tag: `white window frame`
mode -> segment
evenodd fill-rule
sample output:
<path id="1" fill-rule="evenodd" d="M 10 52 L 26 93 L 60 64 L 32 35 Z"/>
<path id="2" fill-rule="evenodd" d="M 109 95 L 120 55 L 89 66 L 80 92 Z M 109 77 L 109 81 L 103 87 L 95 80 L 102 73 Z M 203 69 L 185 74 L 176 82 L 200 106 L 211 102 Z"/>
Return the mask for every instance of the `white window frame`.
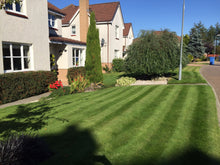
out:
<path id="1" fill-rule="evenodd" d="M 12 8 L 13 9 L 7 9 L 7 4 L 5 4 L 5 10 L 8 11 L 19 14 L 25 15 L 26 11 L 26 0 L 21 0 L 20 5 L 20 11 L 17 11 L 16 8 L 16 3 L 14 2 L 11 4 Z"/>
<path id="2" fill-rule="evenodd" d="M 16 72 L 26 71 L 30 71 L 32 68 L 32 56 L 31 45 L 29 44 L 13 43 L 3 43 L 2 48 L 3 50 L 4 45 L 9 45 L 10 56 L 4 56 L 4 53 L 3 56 L 3 68 L 5 73 Z M 13 62 L 14 57 L 15 58 L 20 58 L 21 60 L 21 70 L 15 70 Z M 13 45 L 18 45 L 20 46 L 20 50 L 21 56 L 13 56 Z M 10 58 L 11 68 L 10 70 L 5 70 L 4 65 L 4 58 Z M 28 46 L 29 48 L 29 56 L 24 56 L 24 46 Z M 27 58 L 29 59 L 29 68 L 27 69 L 25 69 L 24 59 Z"/>
<path id="3" fill-rule="evenodd" d="M 83 66 L 83 49 L 77 48 L 73 48 L 72 51 L 72 63 L 73 67 L 79 67 Z M 78 50 L 78 64 L 77 66 L 76 53 Z"/>
<path id="4" fill-rule="evenodd" d="M 71 29 L 72 35 L 76 35 L 76 25 L 73 25 Z"/>
<path id="5" fill-rule="evenodd" d="M 56 16 L 54 16 L 54 15 L 49 13 L 48 16 L 48 26 L 54 28 L 56 27 Z"/>
<path id="6" fill-rule="evenodd" d="M 115 25 L 115 38 L 118 39 L 119 39 L 119 26 L 117 25 Z"/>

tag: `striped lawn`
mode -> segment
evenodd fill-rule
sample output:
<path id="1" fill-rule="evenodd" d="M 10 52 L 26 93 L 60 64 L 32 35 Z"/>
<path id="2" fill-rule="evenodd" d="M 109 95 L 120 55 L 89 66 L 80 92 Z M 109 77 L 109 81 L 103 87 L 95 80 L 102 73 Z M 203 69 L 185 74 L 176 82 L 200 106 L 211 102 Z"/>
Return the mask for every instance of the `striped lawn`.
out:
<path id="1" fill-rule="evenodd" d="M 119 87 L 109 88 L 89 93 L 84 93 L 60 97 L 53 100 L 43 101 L 36 103 L 0 109 L 0 130 L 2 138 L 15 131 L 22 132 L 27 132 L 31 131 L 37 133 L 47 141 L 50 147 L 56 154 L 42 164 L 114 164 L 112 165 L 150 164 L 219 164 L 218 160 L 220 157 L 220 138 L 214 94 L 209 86 L 200 86 L 168 85 L 166 86 L 145 86 Z"/>
<path id="2" fill-rule="evenodd" d="M 191 84 L 202 83 L 206 83 L 206 82 L 203 77 L 202 77 L 200 73 L 200 68 L 202 67 L 198 66 L 188 66 L 184 68 L 183 67 L 182 74 L 182 80 L 178 81 L 179 70 L 174 71 L 174 72 L 176 75 L 171 78 L 173 79 L 170 79 L 168 83 L 171 84 L 189 84 L 187 83 Z"/>

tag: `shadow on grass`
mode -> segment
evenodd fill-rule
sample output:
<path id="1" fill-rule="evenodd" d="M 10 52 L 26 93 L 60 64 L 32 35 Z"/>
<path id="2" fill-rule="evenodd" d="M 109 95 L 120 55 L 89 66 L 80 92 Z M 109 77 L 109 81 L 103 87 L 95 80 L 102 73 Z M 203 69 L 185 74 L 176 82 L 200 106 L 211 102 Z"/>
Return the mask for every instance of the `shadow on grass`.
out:
<path id="1" fill-rule="evenodd" d="M 111 165 L 110 161 L 107 159 L 105 155 L 96 155 L 96 150 L 97 152 L 98 146 L 95 140 L 89 130 L 82 130 L 80 129 L 76 126 L 69 126 L 67 129 L 62 132 L 57 134 L 49 135 L 43 137 L 48 143 L 52 150 L 54 154 L 51 158 L 42 163 L 45 165 L 50 165 L 48 164 L 58 165 L 62 164 L 69 165 L 93 165 L 97 162 L 98 162 L 104 165 Z"/>
<path id="2" fill-rule="evenodd" d="M 147 164 L 156 165 L 197 165 L 195 164 L 204 165 L 218 165 L 220 164 L 220 160 L 217 159 L 213 157 L 209 156 L 203 152 L 198 149 L 194 148 L 188 148 L 181 154 L 177 154 L 172 156 L 171 158 L 160 161 L 160 162 L 153 158 L 151 159 L 140 161 L 131 161 L 134 162 L 128 165 L 132 165 L 135 164 L 142 165 L 149 165 Z"/>
<path id="3" fill-rule="evenodd" d="M 55 107 L 51 107 L 48 105 L 48 101 L 41 101 L 41 102 L 33 104 L 29 104 L 23 105 L 18 106 L 15 113 L 7 116 L 0 121 L 0 133 L 2 137 L 7 137 L 13 133 L 18 132 L 20 133 L 28 131 L 35 131 L 39 130 L 44 127 L 47 123 L 48 119 L 52 118 L 58 121 L 63 122 L 69 122 L 68 120 L 61 118 L 55 118 L 51 116 L 49 116 L 50 112 Z"/>

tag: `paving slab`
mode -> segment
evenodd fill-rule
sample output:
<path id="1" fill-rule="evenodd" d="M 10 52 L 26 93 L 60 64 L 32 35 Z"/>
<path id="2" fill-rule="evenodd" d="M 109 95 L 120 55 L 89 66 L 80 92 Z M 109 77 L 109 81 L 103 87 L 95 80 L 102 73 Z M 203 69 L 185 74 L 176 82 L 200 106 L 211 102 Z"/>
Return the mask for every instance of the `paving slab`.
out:
<path id="1" fill-rule="evenodd" d="M 50 92 L 45 93 L 40 95 L 34 96 L 24 99 L 9 103 L 1 105 L 0 106 L 0 110 L 2 108 L 6 108 L 7 107 L 16 105 L 25 104 L 31 103 L 39 101 L 42 97 L 46 97 L 50 95 Z"/>

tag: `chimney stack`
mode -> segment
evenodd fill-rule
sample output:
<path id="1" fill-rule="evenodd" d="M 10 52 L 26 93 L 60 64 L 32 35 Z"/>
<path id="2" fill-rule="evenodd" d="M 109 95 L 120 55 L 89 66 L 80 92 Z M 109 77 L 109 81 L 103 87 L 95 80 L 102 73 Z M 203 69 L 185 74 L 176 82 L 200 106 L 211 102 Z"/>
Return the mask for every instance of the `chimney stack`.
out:
<path id="1" fill-rule="evenodd" d="M 87 34 L 89 25 L 88 19 L 89 5 L 89 0 L 79 0 L 79 4 L 80 16 L 80 40 L 84 42 L 86 42 L 87 38 Z"/>

